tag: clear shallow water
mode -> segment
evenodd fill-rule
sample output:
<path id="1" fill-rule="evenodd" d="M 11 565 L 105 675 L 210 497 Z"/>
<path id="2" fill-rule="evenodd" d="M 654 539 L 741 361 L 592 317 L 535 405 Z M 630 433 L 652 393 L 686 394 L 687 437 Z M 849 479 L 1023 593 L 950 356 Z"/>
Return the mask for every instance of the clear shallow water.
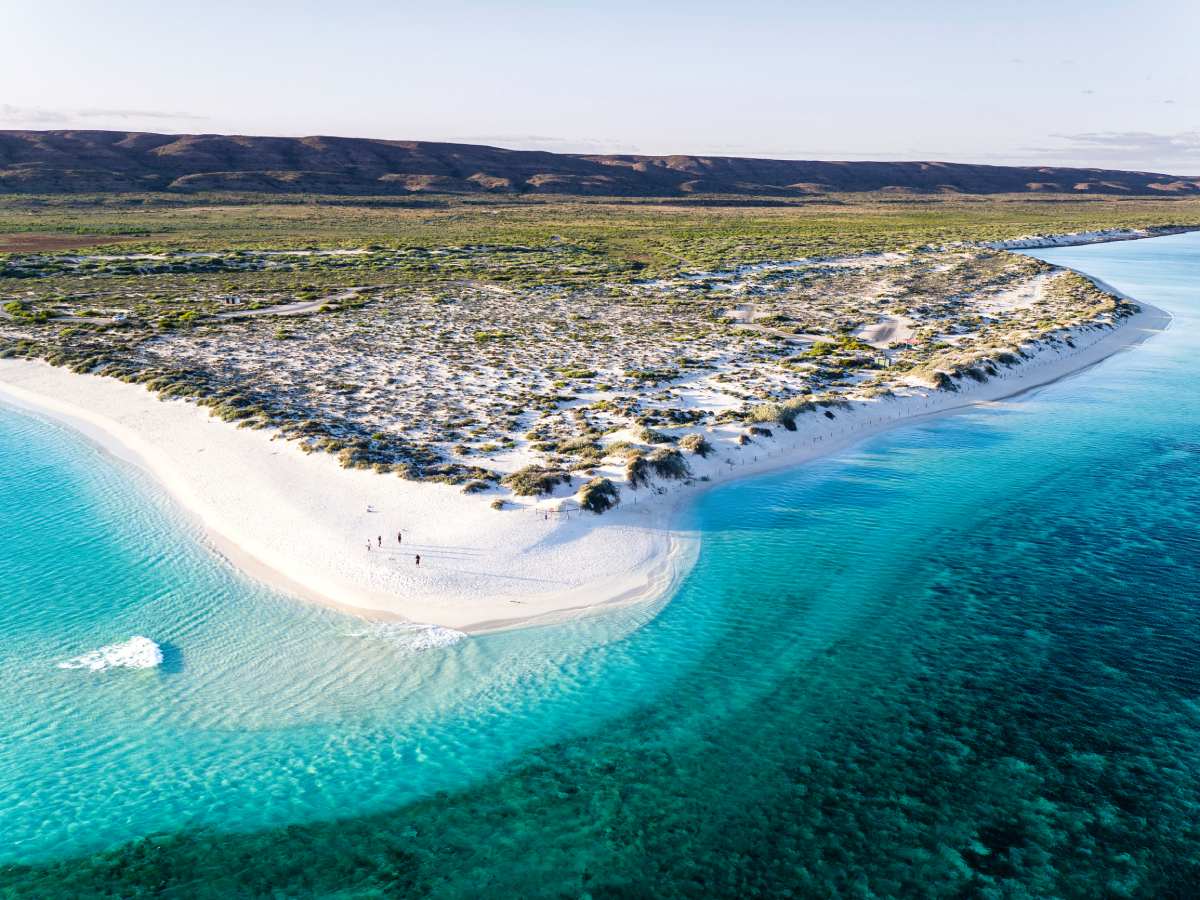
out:
<path id="1" fill-rule="evenodd" d="M 0 637 L 0 849 L 14 865 L 0 871 L 0 886 L 29 897 L 94 893 L 195 895 L 663 896 L 842 895 L 1183 896 L 1200 880 L 1200 609 L 1200 402 L 1195 393 L 1200 345 L 1200 236 L 1041 251 L 1038 256 L 1077 267 L 1177 314 L 1169 332 L 1084 374 L 1012 403 L 899 430 L 835 461 L 711 491 L 694 514 L 705 539 L 698 565 L 658 617 L 633 610 L 564 627 L 489 636 L 439 650 L 412 652 L 410 636 L 364 634 L 360 623 L 269 594 L 215 561 L 152 492 L 55 427 L 4 414 Z M 159 640 L 166 659 L 157 671 L 55 669 L 55 663 L 135 634 Z"/>
<path id="2" fill-rule="evenodd" d="M 460 784 L 533 744 L 597 722 L 622 707 L 618 698 L 542 722 L 532 712 L 548 694 L 563 695 L 590 681 L 605 643 L 622 637 L 652 615 L 652 609 L 635 610 L 578 628 L 558 628 L 550 645 L 531 632 L 425 650 L 431 635 L 399 625 L 370 623 L 281 596 L 240 576 L 201 544 L 200 537 L 135 469 L 117 463 L 65 428 L 2 411 L 0 418 L 0 456 L 5 468 L 0 555 L 0 708 L 5 737 L 0 750 L 0 862 L 97 849 L 150 832 L 190 825 L 248 828 L 379 808 L 406 797 Z M 138 634 L 160 645 L 164 663 L 154 670 L 62 668 L 63 664 Z"/>

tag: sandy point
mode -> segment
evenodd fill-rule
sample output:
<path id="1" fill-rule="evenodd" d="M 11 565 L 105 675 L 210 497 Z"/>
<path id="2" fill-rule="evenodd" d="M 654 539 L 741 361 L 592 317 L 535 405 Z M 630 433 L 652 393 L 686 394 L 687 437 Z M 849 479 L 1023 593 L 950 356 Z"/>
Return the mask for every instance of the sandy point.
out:
<path id="1" fill-rule="evenodd" d="M 212 548 L 249 574 L 294 595 L 369 617 L 427 623 L 473 632 L 560 621 L 624 603 L 666 601 L 698 555 L 699 536 L 680 527 L 681 514 L 701 491 L 716 485 L 828 455 L 908 421 L 1014 396 L 1084 369 L 1168 327 L 1170 315 L 1146 304 L 1115 327 L 1082 327 L 1069 334 L 1070 341 L 1044 342 L 1029 350 L 1025 361 L 980 384 L 966 378 L 956 391 L 925 390 L 853 403 L 831 419 L 815 414 L 798 419 L 795 432 L 778 428 L 746 445 L 737 441 L 746 429 L 731 425 L 705 429 L 716 453 L 688 458 L 694 476 L 685 482 L 653 482 L 634 491 L 623 485 L 620 506 L 599 516 L 582 510 L 556 511 L 545 505 L 493 510 L 486 495 L 467 495 L 447 485 L 414 482 L 365 470 L 344 469 L 328 454 L 309 454 L 268 432 L 237 428 L 180 399 L 164 401 L 141 386 L 19 359 L 0 360 L 0 402 L 75 428 L 123 462 L 143 469 L 201 526 Z"/>

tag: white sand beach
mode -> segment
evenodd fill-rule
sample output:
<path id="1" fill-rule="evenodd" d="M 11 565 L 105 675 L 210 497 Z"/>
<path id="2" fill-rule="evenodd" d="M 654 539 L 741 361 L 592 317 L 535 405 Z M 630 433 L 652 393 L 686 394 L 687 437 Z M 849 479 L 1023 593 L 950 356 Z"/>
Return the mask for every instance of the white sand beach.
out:
<path id="1" fill-rule="evenodd" d="M 1025 346 L 1029 358 L 983 383 L 963 378 L 956 392 L 916 387 L 904 394 L 856 403 L 829 418 L 817 412 L 799 417 L 794 433 L 775 425 L 772 435 L 739 446 L 745 427 L 719 426 L 703 431 L 716 450 L 707 459 L 689 455 L 693 483 L 659 482 L 633 490 L 622 484 L 620 506 L 601 515 L 580 510 L 566 497 L 547 498 L 525 508 L 491 509 L 486 495 L 465 495 L 455 488 L 340 467 L 330 454 L 307 454 L 269 432 L 241 429 L 209 416 L 207 410 L 180 400 L 164 401 L 140 386 L 24 360 L 0 360 L 0 401 L 70 425 L 126 461 L 146 470 L 202 525 L 214 548 L 248 573 L 299 596 L 381 618 L 395 618 L 476 632 L 583 614 L 606 604 L 663 598 L 686 571 L 697 549 L 696 537 L 672 526 L 681 508 L 703 488 L 826 455 L 906 421 L 1005 398 L 1074 373 L 1167 327 L 1169 314 L 1146 306 L 1117 326 L 1075 328 L 1070 341 Z"/>
<path id="2" fill-rule="evenodd" d="M 985 242 L 981 245 L 992 249 L 1012 250 L 1061 247 L 1142 239 L 1184 233 L 1195 230 L 1192 226 L 1166 226 L 1151 228 L 1118 228 L 1068 233 L 1032 234 L 1005 240 Z"/>

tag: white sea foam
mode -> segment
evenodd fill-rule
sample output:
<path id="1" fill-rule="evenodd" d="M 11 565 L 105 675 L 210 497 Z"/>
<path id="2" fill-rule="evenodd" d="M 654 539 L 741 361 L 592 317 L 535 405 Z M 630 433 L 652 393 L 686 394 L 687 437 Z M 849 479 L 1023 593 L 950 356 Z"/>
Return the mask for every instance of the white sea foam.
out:
<path id="1" fill-rule="evenodd" d="M 126 641 L 105 646 L 57 664 L 60 669 L 86 669 L 97 671 L 112 668 L 130 668 L 141 669 L 154 668 L 162 664 L 163 656 L 160 646 L 144 636 L 136 635 Z"/>
<path id="2" fill-rule="evenodd" d="M 405 650 L 416 652 L 447 647 L 451 646 L 465 639 L 467 635 L 460 631 L 439 625 L 404 622 L 371 623 L 361 629 L 350 632 L 348 636 L 380 639 L 392 643 Z"/>

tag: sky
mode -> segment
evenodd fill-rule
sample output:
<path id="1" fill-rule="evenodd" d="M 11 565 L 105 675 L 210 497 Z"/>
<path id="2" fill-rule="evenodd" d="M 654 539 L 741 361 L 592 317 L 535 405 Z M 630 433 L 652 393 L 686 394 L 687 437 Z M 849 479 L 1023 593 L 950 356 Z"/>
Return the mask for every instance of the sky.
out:
<path id="1" fill-rule="evenodd" d="M 563 152 L 726 155 L 805 159 L 926 159 L 1003 164 L 1078 165 L 1200 175 L 1200 0 L 955 2 L 906 0 L 628 2 L 368 2 L 213 0 L 200 5 L 139 0 L 2 0 L 5 52 L 0 55 L 0 128 L 347 136 L 466 142 Z"/>

